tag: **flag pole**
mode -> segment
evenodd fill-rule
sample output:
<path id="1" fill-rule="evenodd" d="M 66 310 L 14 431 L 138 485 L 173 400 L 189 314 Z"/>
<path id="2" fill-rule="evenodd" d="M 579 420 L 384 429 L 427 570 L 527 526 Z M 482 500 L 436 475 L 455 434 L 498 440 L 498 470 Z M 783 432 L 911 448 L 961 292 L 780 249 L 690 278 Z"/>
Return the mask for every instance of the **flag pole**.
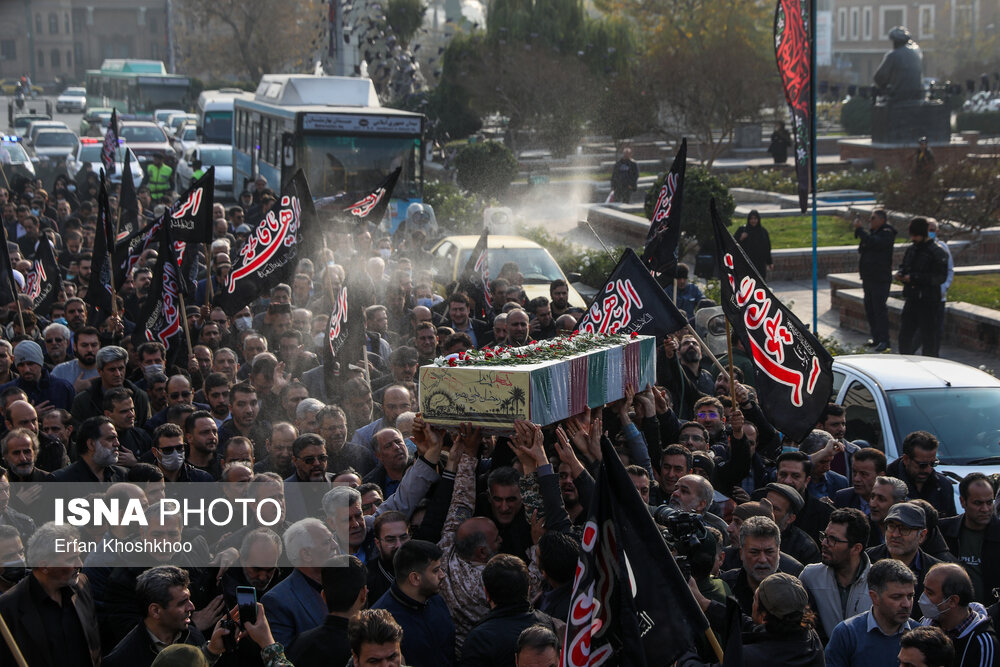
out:
<path id="1" fill-rule="evenodd" d="M 18 667 L 28 667 L 28 664 L 21 651 L 6 622 L 0 613 L 0 633 L 12 654 Z"/>
<path id="2" fill-rule="evenodd" d="M 181 312 L 181 319 L 184 331 L 188 354 L 188 359 L 190 359 L 193 355 L 192 343 L 184 299 L 183 293 L 183 289 L 178 289 L 178 295 Z M 167 261 L 172 261 L 168 256 Z"/>
<path id="3" fill-rule="evenodd" d="M 705 631 L 705 635 L 719 661 L 720 665 L 724 663 L 724 653 L 714 632 L 710 626 Z M 704 611 L 703 616 L 704 618 Z"/>
<path id="4" fill-rule="evenodd" d="M 817 43 L 816 8 L 816 0 L 809 1 L 810 67 L 810 115 L 811 119 L 810 140 L 810 157 L 812 201 L 812 292 L 813 312 L 812 327 L 814 335 L 818 335 L 818 239 L 817 188 L 817 167 L 818 161 L 816 153 L 817 111 L 817 87 L 816 83 L 817 65 L 816 47 Z"/>
<path id="5" fill-rule="evenodd" d="M 728 318 L 725 318 L 726 334 L 728 370 L 730 393 L 732 404 L 732 410 L 738 409 L 739 402 L 737 402 L 736 393 L 733 356 L 733 351 L 731 330 L 731 326 Z"/>
<path id="6" fill-rule="evenodd" d="M 602 246 L 612 260 L 617 262 L 618 260 L 614 256 L 612 252 L 597 233 L 596 231 L 590 222 L 586 219 L 585 223 L 590 229 Z"/>
<path id="7" fill-rule="evenodd" d="M 710 350 L 707 345 L 694 328 L 695 327 L 687 326 L 687 332 L 694 336 L 699 343 L 703 351 L 720 371 L 726 373 L 726 369 Z"/>
<path id="8" fill-rule="evenodd" d="M 208 243 L 203 243 L 205 253 L 206 265 L 206 279 L 205 306 L 208 307 L 214 299 L 214 292 L 211 279 L 212 277 L 211 273 L 212 259 L 210 252 L 210 248 Z"/>

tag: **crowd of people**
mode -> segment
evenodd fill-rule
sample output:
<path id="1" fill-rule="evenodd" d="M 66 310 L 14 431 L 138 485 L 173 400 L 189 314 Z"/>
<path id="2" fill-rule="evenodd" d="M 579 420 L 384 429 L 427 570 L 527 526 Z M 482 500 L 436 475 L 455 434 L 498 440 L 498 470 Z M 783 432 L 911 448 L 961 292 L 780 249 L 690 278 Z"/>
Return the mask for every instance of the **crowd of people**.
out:
<path id="1" fill-rule="evenodd" d="M 156 251 L 147 250 L 118 289 L 116 315 L 88 321 L 87 291 L 96 223 L 93 202 L 28 184 L 21 192 L 0 191 L 0 203 L 14 269 L 25 270 L 42 233 L 54 241 L 63 275 L 60 295 L 50 312 L 35 313 L 27 296 L 3 307 L 6 327 L 0 340 L 0 459 L 0 611 L 28 665 L 395 665 L 556 666 L 605 438 L 611 443 L 651 512 L 661 505 L 692 514 L 706 529 L 689 557 L 691 590 L 722 642 L 740 636 L 746 665 L 992 665 L 996 646 L 994 589 L 1000 582 L 989 564 L 1000 544 L 1000 521 L 994 514 L 995 479 L 973 472 L 957 486 L 935 470 L 938 439 L 926 431 L 907 434 L 898 461 L 849 436 L 844 408 L 830 403 L 807 438 L 793 443 L 772 426 L 756 400 L 751 368 L 740 362 L 731 377 L 709 365 L 697 338 L 682 331 L 657 345 L 657 386 L 627 388 L 625 398 L 551 426 L 518 421 L 512 434 L 490 434 L 468 425 L 449 431 L 423 421 L 417 401 L 417 369 L 441 356 L 486 346 L 520 345 L 573 332 L 583 312 L 570 306 L 566 282 L 553 281 L 549 296 L 526 300 L 517 265 L 505 265 L 490 285 L 495 315 L 479 320 L 475 302 L 455 285 L 437 286 L 420 236 L 397 243 L 366 228 L 337 237 L 324 261 L 300 260 L 290 284 L 279 284 L 232 317 L 209 301 L 222 288 L 243 240 L 276 199 L 261 179 L 229 209 L 217 204 L 197 302 L 187 307 L 192 352 L 152 341 L 135 346 L 131 337 L 151 283 Z M 155 512 L 176 482 L 225 482 L 251 499 L 276 499 L 281 509 L 275 529 L 251 522 L 225 534 L 197 533 L 202 562 L 175 553 L 144 569 L 112 553 L 60 554 L 54 544 L 107 532 L 123 540 L 179 540 L 188 528 Z M 108 498 L 140 499 L 149 523 L 139 529 L 65 526 L 31 519 L 39 487 L 63 482 L 105 482 Z M 366 282 L 378 299 L 364 311 L 366 354 L 350 363 L 327 358 L 331 293 L 349 278 Z M 238 618 L 235 590 L 253 586 L 260 601 L 256 620 Z M 694 647 L 682 664 L 714 663 L 708 644 Z M 157 213 L 147 190 L 139 189 L 141 216 Z M 12 646 L 2 643 L 0 663 L 13 665 Z"/>

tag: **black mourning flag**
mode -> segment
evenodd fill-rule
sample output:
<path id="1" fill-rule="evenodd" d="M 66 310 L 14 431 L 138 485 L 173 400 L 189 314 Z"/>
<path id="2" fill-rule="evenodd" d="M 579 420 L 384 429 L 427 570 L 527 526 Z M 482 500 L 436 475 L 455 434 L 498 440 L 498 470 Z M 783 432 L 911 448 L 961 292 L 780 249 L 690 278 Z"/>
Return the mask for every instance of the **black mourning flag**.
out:
<path id="1" fill-rule="evenodd" d="M 247 240 L 240 249 L 231 271 L 225 288 L 216 294 L 216 304 L 223 308 L 228 315 L 232 316 L 259 296 L 290 277 L 300 259 L 305 256 L 302 240 L 304 231 L 303 226 L 314 224 L 315 214 L 312 200 L 304 174 L 299 170 L 283 188 L 278 202 L 255 227 Z"/>
<path id="2" fill-rule="evenodd" d="M 170 236 L 174 242 L 195 243 L 211 243 L 213 234 L 212 213 L 214 202 L 215 171 L 213 165 L 199 178 L 191 182 L 190 186 L 171 207 L 169 212 Z"/>
<path id="3" fill-rule="evenodd" d="M 13 267 L 9 252 L 9 248 L 5 239 L 0 254 L 0 286 L 0 306 L 5 306 L 14 302 L 19 292 L 13 273 Z M 0 226 L 4 226 L 4 233 L 3 238 L 6 239 L 5 222 L 0 216 Z"/>
<path id="4" fill-rule="evenodd" d="M 684 138 L 664 182 L 657 195 L 642 259 L 651 271 L 671 276 L 675 274 L 677 264 L 683 194 L 687 154 L 687 142 Z"/>
<path id="5" fill-rule="evenodd" d="M 621 333 L 636 333 L 661 337 L 687 327 L 687 319 L 668 297 L 633 250 L 628 247 L 605 284 L 595 297 L 587 312 L 578 324 L 578 330 L 582 332 Z"/>
<path id="6" fill-rule="evenodd" d="M 124 284 L 124 279 L 137 263 L 143 252 L 150 248 L 158 248 L 159 232 L 163 224 L 164 218 L 162 217 L 133 232 L 116 244 L 114 257 L 116 284 Z"/>
<path id="7" fill-rule="evenodd" d="M 402 168 L 398 167 L 387 176 L 378 186 L 354 203 L 344 208 L 344 214 L 355 223 L 370 222 L 377 225 L 381 222 L 389 205 L 392 194 L 401 173 Z"/>
<path id="8" fill-rule="evenodd" d="M 102 172 L 98 200 L 98 217 L 92 256 L 92 268 L 86 296 L 86 300 L 90 306 L 90 321 L 92 325 L 98 325 L 113 314 L 112 275 L 112 260 L 109 256 L 109 249 L 113 247 L 114 235 L 108 201 L 108 196 L 103 173 Z"/>
<path id="9" fill-rule="evenodd" d="M 724 225 L 712 199 L 711 212 L 716 239 L 720 276 L 722 305 L 733 332 L 753 360 L 755 374 L 754 385 L 758 393 L 759 403 L 772 424 L 793 440 L 800 441 L 812 430 L 830 397 L 832 389 L 832 357 L 794 314 L 775 297 Z"/>
<path id="10" fill-rule="evenodd" d="M 600 665 L 653 666 L 669 665 L 694 645 L 695 637 L 705 632 L 708 624 L 650 513 L 609 441 L 603 438 L 602 447 L 603 458 L 584 531 L 567 621 L 561 664 L 565 667 L 588 667 Z"/>
<path id="11" fill-rule="evenodd" d="M 39 315 L 47 316 L 50 308 L 57 298 L 60 286 L 60 274 L 54 250 L 48 236 L 43 234 L 37 244 L 32 265 L 25 275 L 25 284 L 24 293 L 32 298 L 32 310 Z"/>
<path id="12" fill-rule="evenodd" d="M 132 175 L 129 156 L 130 150 L 126 149 L 123 164 L 123 172 L 119 200 L 119 218 L 117 223 L 116 246 L 139 228 L 139 205 Z"/>
<path id="13" fill-rule="evenodd" d="M 112 114 L 104 140 L 101 151 L 100 157 L 102 165 L 106 174 L 111 175 L 116 172 L 116 165 L 115 158 L 119 142 L 118 131 L 118 121 L 117 110 L 114 108 Z M 102 175 L 102 181 L 105 176 Z"/>
<path id="14" fill-rule="evenodd" d="M 475 302 L 473 317 L 483 318 L 492 312 L 492 298 L 489 282 L 488 245 L 488 231 L 484 229 L 464 268 L 460 282 L 459 290 L 467 293 Z"/>
<path id="15" fill-rule="evenodd" d="M 168 227 L 162 224 L 157 228 L 158 257 L 148 295 L 143 303 L 137 324 L 132 336 L 133 344 L 137 347 L 148 340 L 162 343 L 168 351 L 167 358 L 173 358 L 171 347 L 176 352 L 177 346 L 183 345 L 183 323 L 181 319 L 184 315 L 180 305 L 180 283 L 178 277 L 178 265 L 174 255 Z"/>

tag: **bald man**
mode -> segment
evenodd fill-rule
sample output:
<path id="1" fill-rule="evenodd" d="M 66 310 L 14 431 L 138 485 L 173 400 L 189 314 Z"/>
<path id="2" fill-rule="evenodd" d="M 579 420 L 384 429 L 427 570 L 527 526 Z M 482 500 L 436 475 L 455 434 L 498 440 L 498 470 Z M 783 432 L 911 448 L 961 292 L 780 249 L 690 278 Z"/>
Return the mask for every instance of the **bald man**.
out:
<path id="1" fill-rule="evenodd" d="M 18 428 L 24 428 L 32 432 L 38 437 L 39 445 L 34 461 L 35 467 L 47 472 L 53 472 L 70 464 L 65 446 L 58 439 L 40 432 L 37 412 L 31 404 L 22 400 L 11 402 L 5 414 L 5 423 L 8 431 Z"/>
<path id="2" fill-rule="evenodd" d="M 181 404 L 192 404 L 196 410 L 212 411 L 210 405 L 202 403 L 193 402 L 194 393 L 189 379 L 183 375 L 174 375 L 169 378 L 166 385 L 166 407 L 146 421 L 143 427 L 151 436 L 157 427 L 167 422 L 167 412 L 171 406 Z"/>

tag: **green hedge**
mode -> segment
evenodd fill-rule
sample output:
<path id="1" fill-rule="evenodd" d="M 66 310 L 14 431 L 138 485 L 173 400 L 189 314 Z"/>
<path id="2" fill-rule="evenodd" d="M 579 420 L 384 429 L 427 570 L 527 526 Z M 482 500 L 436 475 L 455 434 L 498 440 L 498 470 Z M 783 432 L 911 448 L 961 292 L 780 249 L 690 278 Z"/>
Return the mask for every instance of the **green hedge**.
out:
<path id="1" fill-rule="evenodd" d="M 841 113 L 841 124 L 847 134 L 852 135 L 867 135 L 871 133 L 871 120 L 872 100 L 856 96 L 849 100 L 842 106 Z"/>
<path id="2" fill-rule="evenodd" d="M 956 131 L 960 132 L 965 131 L 977 131 L 991 135 L 1000 135 L 1000 112 L 994 111 L 992 112 L 961 112 L 957 114 L 956 123 Z"/>

